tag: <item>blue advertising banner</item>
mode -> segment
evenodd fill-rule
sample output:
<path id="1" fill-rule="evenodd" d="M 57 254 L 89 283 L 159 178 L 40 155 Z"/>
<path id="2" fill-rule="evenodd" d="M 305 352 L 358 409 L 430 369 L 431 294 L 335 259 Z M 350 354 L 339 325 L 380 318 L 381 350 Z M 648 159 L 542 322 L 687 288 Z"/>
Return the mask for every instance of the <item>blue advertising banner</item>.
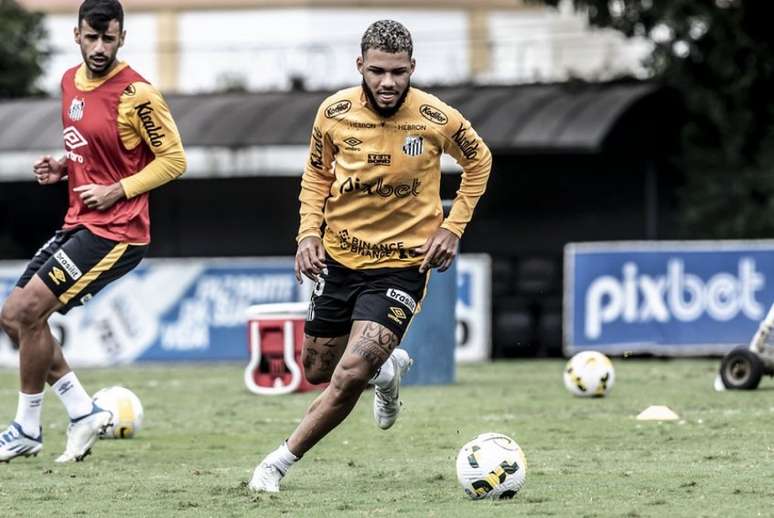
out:
<path id="1" fill-rule="evenodd" d="M 774 300 L 774 241 L 723 241 L 579 243 L 565 246 L 564 307 L 564 350 L 567 355 L 591 349 L 610 354 L 647 353 L 666 355 L 688 355 L 721 354 L 738 345 L 747 344 Z"/>
<path id="2" fill-rule="evenodd" d="M 145 260 L 134 270 L 99 293 L 85 305 L 74 309 L 65 316 L 54 314 L 50 320 L 52 330 L 62 345 L 69 362 L 74 366 L 99 366 L 143 361 L 184 360 L 244 360 L 247 356 L 245 310 L 249 305 L 308 300 L 312 283 L 299 286 L 294 278 L 292 257 L 272 259 L 205 259 Z M 25 264 L 0 264 L 0 301 L 4 300 L 13 288 Z M 0 333 L 0 365 L 16 365 L 18 357 L 8 338 Z"/>
<path id="3" fill-rule="evenodd" d="M 69 363 L 74 366 L 102 366 L 144 361 L 248 360 L 249 356 L 246 310 L 253 305 L 308 301 L 314 284 L 307 280 L 301 286 L 295 281 L 292 257 L 273 258 L 183 259 L 145 259 L 135 270 L 108 286 L 82 306 L 75 308 L 65 316 L 54 314 L 49 321 L 53 332 L 62 345 Z M 433 273 L 425 307 L 412 325 L 404 345 L 415 349 L 418 356 L 428 355 L 426 367 L 437 366 L 437 372 L 422 376 L 419 367 L 412 376 L 430 382 L 452 382 L 455 341 L 455 301 L 458 305 L 456 266 L 445 274 Z M 471 319 L 476 319 L 475 340 L 488 343 L 488 301 L 476 294 L 488 294 L 488 265 L 478 258 L 462 272 L 478 272 L 478 276 L 468 275 L 465 305 Z M 27 263 L 19 262 L 0 262 L 0 306 L 12 290 Z M 0 331 L 0 366 L 18 366 L 18 355 L 9 338 Z M 442 365 L 439 356 L 441 350 L 446 351 Z"/>
<path id="4" fill-rule="evenodd" d="M 455 364 L 455 332 L 454 317 L 457 300 L 457 265 L 456 260 L 447 271 L 442 273 L 434 269 L 431 273 L 426 296 L 423 302 L 421 311 L 411 323 L 401 343 L 401 347 L 405 348 L 414 360 L 414 364 L 405 377 L 406 384 L 446 384 L 454 382 Z"/>

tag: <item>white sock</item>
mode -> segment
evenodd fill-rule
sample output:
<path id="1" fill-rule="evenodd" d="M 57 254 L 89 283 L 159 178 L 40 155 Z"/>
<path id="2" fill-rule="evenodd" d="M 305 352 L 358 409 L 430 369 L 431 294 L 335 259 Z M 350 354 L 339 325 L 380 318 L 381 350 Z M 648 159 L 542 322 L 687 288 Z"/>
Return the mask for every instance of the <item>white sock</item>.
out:
<path id="1" fill-rule="evenodd" d="M 71 420 L 84 416 L 92 412 L 92 400 L 80 383 L 75 373 L 71 371 L 58 380 L 52 387 L 63 404 Z"/>
<path id="2" fill-rule="evenodd" d="M 19 397 L 15 421 L 21 426 L 24 433 L 32 438 L 36 438 L 41 434 L 40 426 L 40 422 L 44 393 L 34 394 L 27 394 L 19 392 Z"/>
<path id="3" fill-rule="evenodd" d="M 278 468 L 283 475 L 287 473 L 288 469 L 300 459 L 289 450 L 287 445 L 287 441 L 284 441 L 281 446 L 268 455 L 265 460 Z"/>
<path id="4" fill-rule="evenodd" d="M 394 363 L 389 357 L 373 377 L 369 380 L 369 384 L 371 384 L 381 388 L 386 388 L 393 380 L 395 373 Z"/>

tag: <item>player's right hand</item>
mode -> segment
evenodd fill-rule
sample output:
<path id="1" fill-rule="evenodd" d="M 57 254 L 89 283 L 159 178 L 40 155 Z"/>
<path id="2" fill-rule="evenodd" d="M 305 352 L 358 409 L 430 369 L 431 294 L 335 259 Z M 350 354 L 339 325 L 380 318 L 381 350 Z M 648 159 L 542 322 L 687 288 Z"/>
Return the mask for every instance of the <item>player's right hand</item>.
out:
<path id="1" fill-rule="evenodd" d="M 295 258 L 295 276 L 300 285 L 303 281 L 302 274 L 315 282 L 325 265 L 324 261 L 325 253 L 321 239 L 317 236 L 310 236 L 303 239 L 299 242 Z"/>
<path id="2" fill-rule="evenodd" d="M 66 168 L 59 161 L 48 155 L 42 157 L 33 164 L 33 172 L 35 175 L 38 183 L 42 185 L 53 184 L 59 182 L 65 174 Z"/>

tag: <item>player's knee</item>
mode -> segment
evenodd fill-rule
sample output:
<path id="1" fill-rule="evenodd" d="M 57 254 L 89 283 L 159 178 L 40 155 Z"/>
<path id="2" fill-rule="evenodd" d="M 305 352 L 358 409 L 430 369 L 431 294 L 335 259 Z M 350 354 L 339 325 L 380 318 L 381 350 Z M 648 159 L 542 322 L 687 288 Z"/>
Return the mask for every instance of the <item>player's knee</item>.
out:
<path id="1" fill-rule="evenodd" d="M 368 372 L 361 368 L 347 365 L 344 361 L 334 373 L 331 379 L 331 386 L 334 392 L 341 397 L 359 397 L 360 393 L 365 389 L 369 379 Z"/>
<path id="2" fill-rule="evenodd" d="M 0 323 L 7 334 L 11 335 L 17 332 L 19 328 L 31 327 L 39 323 L 41 319 L 38 311 L 33 302 L 24 298 L 12 297 L 7 300 L 0 313 Z"/>
<path id="3" fill-rule="evenodd" d="M 17 326 L 16 305 L 14 298 L 8 298 L 0 310 L 0 326 L 6 334 L 11 335 L 12 333 L 16 333 Z"/>
<path id="4" fill-rule="evenodd" d="M 6 334 L 10 336 L 15 332 L 15 328 L 12 327 L 12 321 L 9 315 L 6 310 L 5 304 L 0 312 L 0 327 Z"/>
<path id="5" fill-rule="evenodd" d="M 320 362 L 316 361 L 319 353 L 315 350 L 306 346 L 302 353 L 302 361 L 304 369 L 304 376 L 307 381 L 312 384 L 318 384 L 328 382 L 330 381 L 333 370 L 332 368 L 326 369 Z"/>

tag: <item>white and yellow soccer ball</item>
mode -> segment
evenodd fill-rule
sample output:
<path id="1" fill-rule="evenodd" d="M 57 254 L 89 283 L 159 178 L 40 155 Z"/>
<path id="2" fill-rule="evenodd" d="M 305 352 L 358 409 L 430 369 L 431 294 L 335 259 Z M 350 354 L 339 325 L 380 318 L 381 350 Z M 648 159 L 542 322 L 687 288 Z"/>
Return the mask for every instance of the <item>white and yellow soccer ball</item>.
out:
<path id="1" fill-rule="evenodd" d="M 474 500 L 483 499 L 508 499 L 514 497 L 523 486 L 526 480 L 527 465 L 525 455 L 517 443 L 508 436 L 498 433 L 485 433 L 479 435 L 462 447 L 458 454 L 456 462 L 456 468 L 458 480 L 467 496 Z"/>
<path id="2" fill-rule="evenodd" d="M 103 409 L 111 411 L 113 415 L 112 419 L 101 438 L 121 439 L 134 437 L 142 427 L 143 419 L 143 408 L 140 399 L 129 389 L 119 386 L 113 386 L 99 390 L 93 397 L 94 402 Z"/>
<path id="3" fill-rule="evenodd" d="M 566 364 L 563 376 L 565 386 L 572 394 L 582 397 L 603 397 L 612 389 L 615 379 L 615 373 L 612 363 L 608 357 L 596 351 L 584 351 L 573 356 Z"/>

